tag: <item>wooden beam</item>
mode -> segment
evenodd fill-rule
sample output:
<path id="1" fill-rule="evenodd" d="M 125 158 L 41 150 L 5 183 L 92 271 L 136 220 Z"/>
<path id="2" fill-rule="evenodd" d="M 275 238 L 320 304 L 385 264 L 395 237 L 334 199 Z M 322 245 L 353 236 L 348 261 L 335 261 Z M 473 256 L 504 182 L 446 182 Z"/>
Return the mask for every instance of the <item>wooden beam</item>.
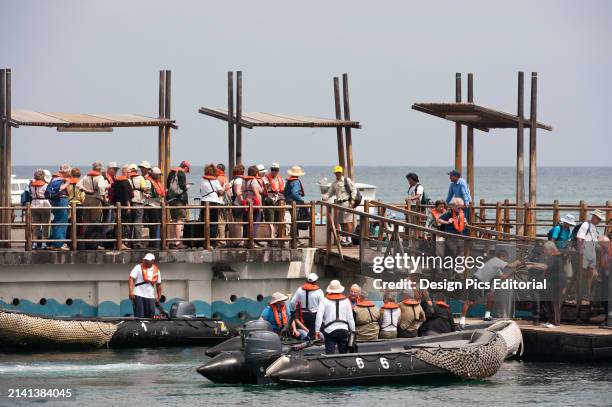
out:
<path id="1" fill-rule="evenodd" d="M 346 168 L 345 173 L 351 180 L 355 181 L 354 169 L 353 164 L 352 137 L 352 130 L 350 126 L 345 127 L 346 145 Z M 342 76 L 343 80 L 343 88 L 344 116 L 344 120 L 350 121 L 350 112 L 348 80 L 348 74 L 344 72 Z"/>
<path id="2" fill-rule="evenodd" d="M 7 175 L 6 170 L 6 162 L 5 135 L 9 117 L 6 116 L 6 69 L 0 69 L 0 206 L 5 206 L 7 194 L 10 198 L 10 189 L 7 189 L 5 180 L 11 178 L 10 174 Z M 7 228 L 2 226 L 0 229 L 0 239 L 5 240 L 8 238 L 7 233 Z M 0 222 L 5 224 L 6 220 L 3 210 L 0 214 Z M 4 247 L 9 246 L 4 244 L 0 244 L 0 247 Z"/>
<path id="3" fill-rule="evenodd" d="M 165 181 L 167 174 L 168 167 L 165 162 L 165 126 L 158 126 L 158 166 L 161 170 Z M 164 118 L 165 114 L 165 71 L 160 69 L 159 76 L 159 86 L 158 109 L 158 117 Z"/>
<path id="4" fill-rule="evenodd" d="M 525 232 L 523 227 L 524 223 L 524 213 L 522 209 L 525 201 L 524 192 L 524 137 L 524 72 L 518 72 L 518 84 L 517 107 L 518 124 L 517 125 L 517 142 L 516 165 L 516 196 L 515 201 L 517 206 L 516 217 L 516 234 L 521 236 Z"/>
<path id="5" fill-rule="evenodd" d="M 5 122 L 4 139 L 4 159 L 5 163 L 4 170 L 4 201 L 3 206 L 7 207 L 11 206 L 11 189 L 12 167 L 12 128 L 7 121 Z M 5 69 L 5 104 L 4 109 L 6 118 L 11 118 L 12 100 L 12 92 L 11 69 Z M 8 211 L 3 211 L 2 223 L 10 223 L 12 220 L 12 212 Z M 11 235 L 11 226 L 6 226 L 3 233 L 6 238 L 10 239 Z M 5 246 L 10 247 L 10 243 Z"/>
<path id="6" fill-rule="evenodd" d="M 337 137 L 338 160 L 338 164 L 344 168 L 346 168 L 345 151 L 344 143 L 343 130 L 341 127 L 336 127 Z M 335 114 L 336 120 L 342 120 L 342 112 L 340 98 L 340 89 L 339 80 L 338 76 L 333 78 L 334 88 Z"/>
<path id="7" fill-rule="evenodd" d="M 530 129 L 529 162 L 529 207 L 535 207 L 537 202 L 537 125 L 537 72 L 532 72 L 531 83 L 531 95 L 530 118 L 531 125 Z M 532 225 L 530 235 L 535 236 L 535 228 Z M 535 216 L 531 216 L 529 223 L 534 223 Z"/>
<path id="8" fill-rule="evenodd" d="M 228 173 L 231 177 L 235 164 L 235 148 L 234 125 L 234 113 L 233 90 L 233 72 L 229 70 L 227 79 L 228 95 L 228 116 L 227 114 L 228 128 Z"/>
<path id="9" fill-rule="evenodd" d="M 454 166 L 456 170 L 462 172 L 462 128 L 460 123 L 455 123 L 455 161 Z M 456 73 L 455 84 L 456 101 L 457 103 L 461 102 L 461 73 Z"/>
<path id="10" fill-rule="evenodd" d="M 241 124 L 242 112 L 242 71 L 237 71 L 236 86 L 236 164 L 242 164 L 242 128 Z"/>
<path id="11" fill-rule="evenodd" d="M 164 106 L 165 116 L 166 120 L 171 118 L 171 71 L 166 69 L 165 74 L 165 101 Z M 171 167 L 171 127 L 166 125 L 165 130 L 165 141 L 164 160 L 167 172 Z"/>
<path id="12" fill-rule="evenodd" d="M 474 188 L 474 129 L 472 126 L 468 126 L 467 129 L 467 180 L 470 192 L 472 199 L 473 203 L 475 199 Z M 473 96 L 473 74 L 468 72 L 468 92 L 467 99 L 468 103 L 474 103 Z"/>

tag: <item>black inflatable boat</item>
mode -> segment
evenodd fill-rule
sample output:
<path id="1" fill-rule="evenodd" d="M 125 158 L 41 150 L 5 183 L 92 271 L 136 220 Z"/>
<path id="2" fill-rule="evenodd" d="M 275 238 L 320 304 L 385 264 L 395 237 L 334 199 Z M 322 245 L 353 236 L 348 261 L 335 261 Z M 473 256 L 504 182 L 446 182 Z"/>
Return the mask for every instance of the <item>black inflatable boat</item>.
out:
<path id="1" fill-rule="evenodd" d="M 195 309 L 191 303 L 178 302 L 172 305 L 171 312 L 164 317 L 154 318 L 111 317 L 106 318 L 62 317 L 38 316 L 19 312 L 0 310 L 0 351 L 15 351 L 32 349 L 51 350 L 66 350 L 108 347 L 109 348 L 188 346 L 208 346 L 219 344 L 232 336 L 223 321 L 195 316 Z"/>
<path id="2" fill-rule="evenodd" d="M 271 382 L 272 376 L 265 376 L 262 372 L 282 355 L 287 355 L 300 358 L 321 356 L 324 352 L 324 347 L 319 344 L 311 344 L 280 341 L 280 337 L 272 331 L 267 321 L 251 321 L 243 326 L 240 335 L 207 350 L 207 354 L 216 355 L 197 369 L 198 373 L 216 383 L 263 384 Z M 425 346 L 431 343 L 457 341 L 460 337 L 464 341 L 479 331 L 493 329 L 497 331 L 504 330 L 510 344 L 508 354 L 513 354 L 517 352 L 520 342 L 520 331 L 515 323 L 508 321 L 502 321 L 493 324 L 487 323 L 472 325 L 474 329 L 448 334 L 425 337 L 356 342 L 353 351 L 360 353 L 378 353 L 400 352 L 418 346 Z"/>

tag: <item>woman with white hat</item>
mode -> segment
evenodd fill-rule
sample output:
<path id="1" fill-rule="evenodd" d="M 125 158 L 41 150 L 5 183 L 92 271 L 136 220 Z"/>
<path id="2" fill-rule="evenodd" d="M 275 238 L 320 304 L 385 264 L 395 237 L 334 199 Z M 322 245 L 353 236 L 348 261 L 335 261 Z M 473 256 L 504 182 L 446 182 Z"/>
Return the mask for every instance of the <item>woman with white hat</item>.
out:
<path id="1" fill-rule="evenodd" d="M 574 216 L 570 214 L 566 214 L 560 219 L 560 223 L 556 225 L 548 232 L 548 236 L 549 240 L 554 241 L 558 249 L 563 249 L 567 247 L 571 239 L 571 231 L 570 226 L 575 226 L 576 224 Z"/>
<path id="2" fill-rule="evenodd" d="M 267 307 L 263 311 L 260 317 L 260 320 L 266 320 L 272 325 L 274 332 L 280 334 L 284 327 L 287 325 L 288 319 L 287 307 L 285 302 L 289 297 L 283 293 L 275 292 L 269 302 Z"/>
<path id="3" fill-rule="evenodd" d="M 348 349 L 349 333 L 355 331 L 355 325 L 351 303 L 347 297 L 343 295 L 344 288 L 338 280 L 332 280 L 326 290 L 327 294 L 320 304 L 318 310 L 315 324 L 316 332 L 316 338 L 319 339 L 324 335 L 326 354 L 332 354 L 336 353 L 336 346 L 339 353 L 347 353 Z"/>
<path id="4" fill-rule="evenodd" d="M 307 282 L 297 289 L 290 302 L 291 308 L 301 322 L 307 327 L 309 334 L 309 339 L 313 339 L 315 332 L 315 325 L 316 317 L 320 302 L 323 300 L 324 296 L 323 292 L 317 284 L 318 275 L 314 273 L 310 273 L 307 277 Z"/>

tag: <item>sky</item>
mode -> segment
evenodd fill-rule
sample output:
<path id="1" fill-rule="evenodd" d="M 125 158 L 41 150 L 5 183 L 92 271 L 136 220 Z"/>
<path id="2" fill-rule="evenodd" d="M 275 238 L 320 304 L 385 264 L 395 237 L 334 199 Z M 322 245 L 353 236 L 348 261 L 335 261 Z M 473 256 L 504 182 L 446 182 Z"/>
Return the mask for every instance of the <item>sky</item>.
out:
<path id="1" fill-rule="evenodd" d="M 509 112 L 516 112 L 517 71 L 525 71 L 526 116 L 529 111 L 529 80 L 531 71 L 538 71 L 538 120 L 553 125 L 553 132 L 538 132 L 538 166 L 609 166 L 612 149 L 608 125 L 612 64 L 612 2 L 604 1 L 324 1 L 293 2 L 281 1 L 60 1 L 0 0 L 0 66 L 13 69 L 13 107 L 44 111 L 157 114 L 159 69 L 172 69 L 172 114 L 180 128 L 172 133 L 172 157 L 176 165 L 182 158 L 198 164 L 227 160 L 227 124 L 197 113 L 199 106 L 227 107 L 227 70 L 243 70 L 244 110 L 334 117 L 333 76 L 349 73 L 352 119 L 361 121 L 363 128 L 352 132 L 356 165 L 451 166 L 454 158 L 454 127 L 450 122 L 412 110 L 412 103 L 420 101 L 454 101 L 454 72 L 464 73 L 463 93 L 467 94 L 467 72 L 474 73 L 474 102 Z M 54 129 L 25 127 L 13 130 L 13 164 L 31 165 L 67 162 L 82 164 L 96 160 L 121 162 L 157 161 L 157 129 L 117 129 L 112 133 L 58 133 Z M 336 133 L 333 129 L 244 129 L 244 163 L 331 165 L 337 162 Z M 475 166 L 514 166 L 517 135 L 514 130 L 493 130 L 489 133 L 475 132 Z"/>

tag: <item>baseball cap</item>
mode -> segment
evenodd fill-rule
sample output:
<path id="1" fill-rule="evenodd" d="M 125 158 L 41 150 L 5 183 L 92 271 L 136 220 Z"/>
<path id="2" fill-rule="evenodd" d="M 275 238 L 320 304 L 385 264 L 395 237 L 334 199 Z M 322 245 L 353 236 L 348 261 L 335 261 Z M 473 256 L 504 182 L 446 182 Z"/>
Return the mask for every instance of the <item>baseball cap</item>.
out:
<path id="1" fill-rule="evenodd" d="M 150 253 L 147 253 L 144 257 L 143 259 L 149 261 L 154 261 L 155 259 L 155 258 L 154 254 Z"/>
<path id="2" fill-rule="evenodd" d="M 451 176 L 461 177 L 461 173 L 457 170 L 452 170 L 447 174 Z"/>
<path id="3" fill-rule="evenodd" d="M 161 175 L 162 173 L 161 169 L 157 167 L 153 167 L 151 171 L 152 171 L 153 174 L 157 174 Z"/>
<path id="4" fill-rule="evenodd" d="M 309 275 L 308 273 L 307 280 L 308 282 L 313 283 L 317 281 L 319 277 L 318 276 L 316 273 L 310 273 Z"/>
<path id="5" fill-rule="evenodd" d="M 109 162 L 107 166 L 107 168 L 119 168 L 118 164 L 116 163 L 118 162 Z"/>
<path id="6" fill-rule="evenodd" d="M 343 173 L 343 167 L 339 165 L 338 165 L 334 167 L 334 173 Z"/>
<path id="7" fill-rule="evenodd" d="M 147 169 L 151 169 L 151 165 L 148 161 L 144 160 L 143 161 L 142 160 L 138 166 Z"/>

